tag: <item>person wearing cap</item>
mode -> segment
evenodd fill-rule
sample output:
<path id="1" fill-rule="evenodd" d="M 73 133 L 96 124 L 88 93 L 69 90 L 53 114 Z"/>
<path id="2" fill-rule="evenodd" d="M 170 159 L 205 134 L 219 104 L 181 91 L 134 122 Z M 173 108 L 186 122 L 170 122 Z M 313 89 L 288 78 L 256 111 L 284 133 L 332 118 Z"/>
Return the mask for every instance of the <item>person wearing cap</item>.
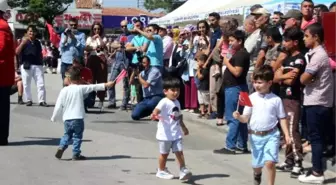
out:
<path id="1" fill-rule="evenodd" d="M 0 146 L 8 145 L 9 128 L 10 120 L 10 93 L 11 87 L 15 82 L 15 73 L 14 60 L 15 56 L 14 43 L 14 37 L 12 32 L 7 21 L 4 17 L 6 10 L 9 9 L 7 2 L 7 0 L 0 0 L 0 103 L 0 110 L 1 114 L 0 121 Z"/>
<path id="2" fill-rule="evenodd" d="M 271 15 L 267 9 L 263 8 L 259 8 L 250 14 L 255 17 L 254 21 L 255 19 L 256 28 L 260 29 L 260 34 L 256 44 L 256 49 L 254 53 L 250 53 L 250 54 L 253 59 L 254 64 L 255 62 L 255 67 L 257 68 L 261 66 L 263 64 L 265 55 L 266 54 L 267 46 L 265 32 L 268 26 L 270 18 L 270 14 Z"/>
<path id="3" fill-rule="evenodd" d="M 163 44 L 163 62 L 164 66 L 167 66 L 169 62 L 170 57 L 172 53 L 174 44 L 173 41 L 172 37 L 169 36 L 167 32 L 167 27 L 165 25 L 161 25 L 160 27 L 159 34 L 162 38 Z"/>
<path id="4" fill-rule="evenodd" d="M 284 21 L 285 25 L 284 29 L 286 30 L 294 27 L 298 27 L 300 28 L 303 15 L 302 14 L 299 10 L 293 9 L 292 9 L 288 11 L 285 15 L 281 17 Z"/>

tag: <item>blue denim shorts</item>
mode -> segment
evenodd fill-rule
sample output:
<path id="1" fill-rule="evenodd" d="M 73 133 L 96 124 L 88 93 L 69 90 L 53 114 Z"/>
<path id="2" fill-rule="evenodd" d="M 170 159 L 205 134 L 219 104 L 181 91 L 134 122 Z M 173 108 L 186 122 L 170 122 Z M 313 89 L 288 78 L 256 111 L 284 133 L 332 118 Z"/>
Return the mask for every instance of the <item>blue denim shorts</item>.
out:
<path id="1" fill-rule="evenodd" d="M 248 135 L 251 143 L 252 161 L 252 167 L 255 168 L 259 168 L 264 166 L 265 162 L 269 161 L 271 162 L 278 163 L 278 159 L 280 140 L 280 133 L 278 129 L 275 129 L 274 131 L 265 136 L 260 136 L 252 134 Z"/>
<path id="2" fill-rule="evenodd" d="M 176 139 L 178 140 L 170 141 L 165 141 L 159 140 L 159 146 L 160 154 L 169 154 L 171 149 L 173 153 L 178 152 L 184 151 L 183 150 L 183 148 L 182 139 Z"/>

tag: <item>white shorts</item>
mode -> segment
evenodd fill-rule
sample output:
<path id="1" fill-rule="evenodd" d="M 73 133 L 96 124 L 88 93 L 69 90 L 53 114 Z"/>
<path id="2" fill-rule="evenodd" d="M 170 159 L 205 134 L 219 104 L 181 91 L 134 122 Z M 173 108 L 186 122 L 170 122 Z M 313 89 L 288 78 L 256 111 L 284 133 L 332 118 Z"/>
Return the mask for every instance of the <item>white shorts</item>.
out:
<path id="1" fill-rule="evenodd" d="M 159 140 L 159 146 L 160 154 L 169 154 L 171 149 L 173 153 L 178 152 L 184 151 L 183 150 L 182 139 L 177 139 L 179 140 L 171 141 L 165 141 Z"/>
<path id="2" fill-rule="evenodd" d="M 210 94 L 209 91 L 202 91 L 198 90 L 198 100 L 199 104 L 205 105 L 209 105 L 210 98 Z"/>

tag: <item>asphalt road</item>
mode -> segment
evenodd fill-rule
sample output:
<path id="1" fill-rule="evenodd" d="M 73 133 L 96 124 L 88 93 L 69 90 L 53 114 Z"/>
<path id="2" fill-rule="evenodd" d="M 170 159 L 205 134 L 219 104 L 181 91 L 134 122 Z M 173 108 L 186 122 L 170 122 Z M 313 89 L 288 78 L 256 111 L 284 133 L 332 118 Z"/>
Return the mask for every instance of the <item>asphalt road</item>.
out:
<path id="1" fill-rule="evenodd" d="M 129 112 L 122 112 L 118 110 L 107 110 L 103 113 L 98 113 L 98 109 L 90 109 L 96 112 L 88 114 L 85 123 L 84 141 L 82 145 L 83 154 L 89 158 L 85 161 L 70 161 L 71 155 L 71 145 L 64 155 L 64 160 L 58 160 L 54 157 L 60 138 L 63 133 L 63 126 L 61 122 L 51 124 L 50 119 L 57 96 L 61 88 L 60 75 L 46 75 L 47 97 L 47 102 L 52 107 L 45 108 L 35 105 L 31 107 L 15 104 L 17 97 L 13 94 L 11 110 L 11 127 L 10 146 L 0 147 L 0 185 L 7 185 L 84 185 L 155 185 L 160 184 L 164 185 L 179 184 L 180 180 L 162 180 L 155 177 L 157 165 L 158 145 L 155 139 L 156 123 L 148 120 L 140 121 L 131 121 Z M 241 155 L 214 155 L 211 150 L 221 148 L 224 144 L 224 133 L 207 125 L 198 124 L 193 122 L 186 122 L 191 135 L 185 137 L 184 144 L 186 163 L 195 176 L 187 184 L 218 185 L 222 184 L 235 185 L 252 185 L 251 154 Z M 295 179 L 291 179 L 287 173 L 277 173 L 276 184 L 282 185 L 287 184 L 294 185 L 301 184 Z M 167 165 L 171 172 L 178 175 L 178 168 L 172 154 Z M 334 184 L 336 175 L 326 171 L 327 183 Z M 32 92 L 36 101 L 36 89 L 33 84 Z M 117 89 L 119 99 L 122 91 L 119 85 Z M 263 180 L 265 182 L 266 173 L 264 173 Z M 309 166 L 308 162 L 305 166 Z"/>

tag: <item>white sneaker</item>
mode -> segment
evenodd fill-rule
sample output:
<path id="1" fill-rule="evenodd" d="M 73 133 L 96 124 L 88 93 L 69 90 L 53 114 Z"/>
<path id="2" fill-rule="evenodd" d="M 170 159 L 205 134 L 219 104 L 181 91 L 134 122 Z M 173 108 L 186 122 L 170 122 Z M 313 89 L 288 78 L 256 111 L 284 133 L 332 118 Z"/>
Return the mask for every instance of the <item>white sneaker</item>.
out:
<path id="1" fill-rule="evenodd" d="M 50 67 L 49 66 L 46 70 L 48 74 L 49 72 L 49 74 L 53 72 L 52 71 Z"/>
<path id="2" fill-rule="evenodd" d="M 179 176 L 180 181 L 181 180 L 186 180 L 191 179 L 189 178 L 193 175 L 192 174 L 186 167 L 182 167 L 184 168 L 181 168 Z"/>
<path id="3" fill-rule="evenodd" d="M 321 176 L 314 176 L 310 170 L 307 174 L 302 175 L 301 174 L 298 178 L 299 181 L 303 183 L 316 184 L 323 184 L 324 180 L 325 179 L 323 175 Z"/>
<path id="4" fill-rule="evenodd" d="M 158 170 L 156 174 L 156 177 L 163 179 L 169 180 L 174 178 L 174 175 L 169 172 L 167 168 L 166 169 L 162 171 L 159 169 Z"/>
<path id="5" fill-rule="evenodd" d="M 104 109 L 104 102 L 99 102 L 98 107 L 100 110 L 101 113 Z"/>

